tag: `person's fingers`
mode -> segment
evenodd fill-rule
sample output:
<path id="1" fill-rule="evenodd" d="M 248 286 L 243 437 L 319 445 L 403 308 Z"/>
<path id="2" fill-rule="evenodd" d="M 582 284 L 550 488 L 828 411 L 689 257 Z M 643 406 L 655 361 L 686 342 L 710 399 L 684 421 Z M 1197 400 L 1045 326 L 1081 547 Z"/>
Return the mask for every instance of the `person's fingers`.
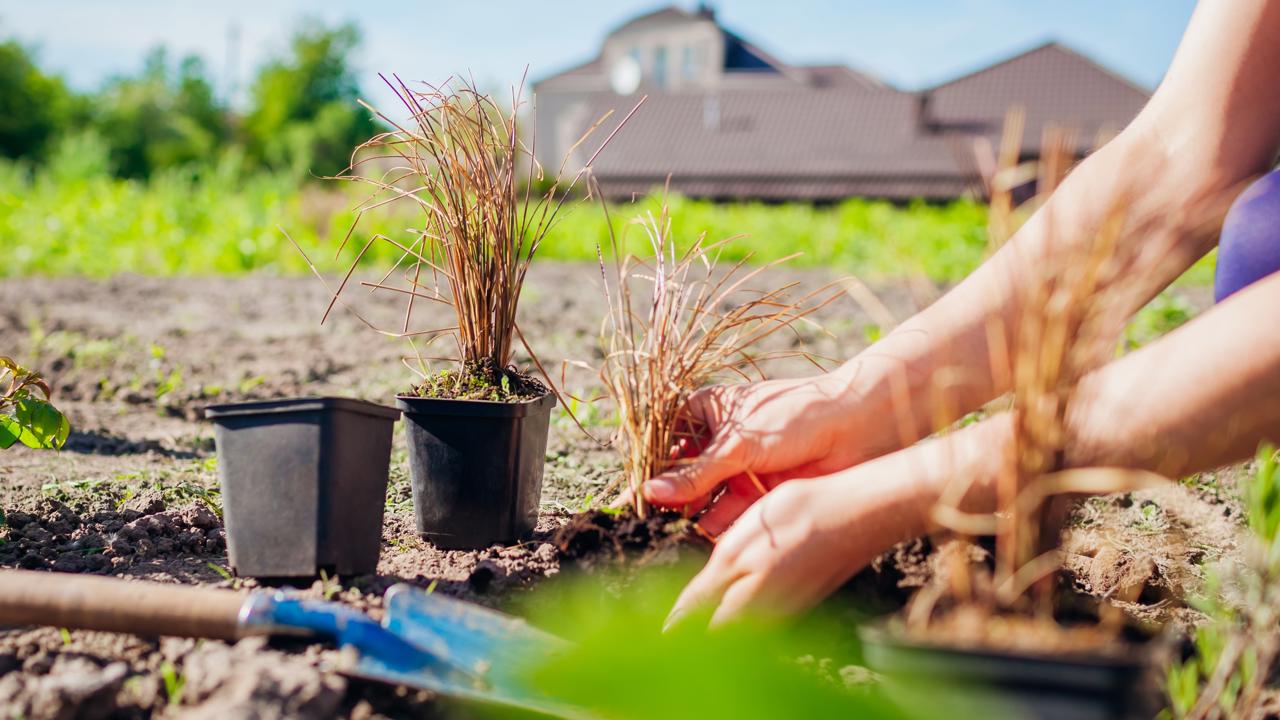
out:
<path id="1" fill-rule="evenodd" d="M 713 552 L 712 556 L 705 567 L 692 579 L 680 594 L 664 623 L 663 632 L 666 632 L 680 623 L 699 610 L 716 606 L 724 592 L 740 575 L 733 569 L 734 563 L 721 560 L 723 553 Z"/>
<path id="2" fill-rule="evenodd" d="M 761 575 L 755 574 L 744 576 L 735 581 L 724 591 L 719 604 L 712 615 L 709 625 L 709 629 L 714 629 L 742 618 L 747 612 L 758 609 L 764 587 L 765 578 Z"/>
<path id="3" fill-rule="evenodd" d="M 682 462 L 648 481 L 641 488 L 646 500 L 657 505 L 668 507 L 690 504 L 711 493 L 719 484 L 743 469 L 733 460 L 725 443 L 718 439 L 705 449 L 702 454 Z"/>
<path id="4" fill-rule="evenodd" d="M 745 475 L 740 475 L 728 480 L 728 490 L 715 500 L 697 520 L 700 527 L 713 537 L 718 536 L 726 530 L 756 501 L 763 496 L 753 483 L 749 481 Z"/>
<path id="5" fill-rule="evenodd" d="M 754 498 L 733 492 L 723 494 L 704 514 L 697 519 L 698 525 L 707 533 L 713 537 L 718 537 L 730 527 L 753 502 Z"/>
<path id="6" fill-rule="evenodd" d="M 630 488 L 626 488 L 619 496 L 609 503 L 608 508 L 615 509 L 624 508 L 634 504 L 634 493 Z"/>

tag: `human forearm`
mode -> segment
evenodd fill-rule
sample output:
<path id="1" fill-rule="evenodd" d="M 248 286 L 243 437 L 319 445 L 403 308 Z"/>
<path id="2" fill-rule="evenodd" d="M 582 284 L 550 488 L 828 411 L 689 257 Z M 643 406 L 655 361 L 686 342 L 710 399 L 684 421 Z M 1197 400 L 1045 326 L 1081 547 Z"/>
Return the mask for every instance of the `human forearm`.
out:
<path id="1" fill-rule="evenodd" d="M 1007 390 L 1006 375 L 1014 330 L 1028 284 L 1060 273 L 1081 259 L 1104 221 L 1118 206 L 1132 229 L 1116 249 L 1124 286 L 1109 311 L 1118 319 L 1129 316 L 1212 246 L 1211 220 L 1245 181 L 1273 165 L 1280 145 L 1280 93 L 1275 92 L 1275 68 L 1280 66 L 1280 0 L 1218 0 L 1200 3 L 1167 75 L 1150 102 L 1127 129 L 1080 164 L 1039 212 L 993 257 L 955 289 L 838 371 L 854 396 L 878 413 L 894 412 L 899 418 L 876 444 L 886 451 L 912 442 Z M 1208 218 L 1211 227 L 1195 226 Z"/>
<path id="2" fill-rule="evenodd" d="M 1125 206 L 1125 216 L 1133 226 L 1149 226 L 1151 218 L 1170 218 L 1143 233 L 1127 233 L 1114 255 L 1126 267 L 1104 276 L 1096 292 L 1106 295 L 1117 326 L 1206 251 L 1204 235 L 1188 232 L 1177 211 L 1185 200 L 1184 187 L 1141 170 L 1162 165 L 1162 146 L 1143 132 L 1123 134 L 1081 164 L 1052 197 L 1001 250 L 946 295 L 834 372 L 845 384 L 845 395 L 851 416 L 872 415 L 879 434 L 889 434 L 873 443 L 887 451 L 901 448 L 947 425 L 1007 390 L 1024 306 L 1048 283 L 1086 262 L 1101 226 L 1113 217 L 1120 198 L 1135 198 Z"/>
<path id="3" fill-rule="evenodd" d="M 1261 441 L 1280 441 L 1280 334 L 1275 323 L 1275 312 L 1280 306 L 1280 275 L 1273 275 L 1243 290 L 1167 336 L 1099 370 L 1082 385 L 1076 412 L 1072 414 L 1066 461 L 1071 466 L 1114 466 L 1153 470 L 1171 477 L 1208 469 L 1249 457 Z"/>

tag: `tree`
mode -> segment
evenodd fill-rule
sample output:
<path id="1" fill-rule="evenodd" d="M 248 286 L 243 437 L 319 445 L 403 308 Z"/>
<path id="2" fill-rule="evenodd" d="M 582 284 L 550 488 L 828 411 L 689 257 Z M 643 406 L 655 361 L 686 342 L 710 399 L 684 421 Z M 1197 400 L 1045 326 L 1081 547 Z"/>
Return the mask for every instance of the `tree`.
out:
<path id="1" fill-rule="evenodd" d="M 185 57 L 173 72 L 163 48 L 156 48 L 147 56 L 141 76 L 113 79 L 95 100 L 95 125 L 109 146 L 112 164 L 118 174 L 128 177 L 143 177 L 160 168 L 205 164 L 230 138 L 227 110 L 217 101 L 201 60 L 194 56 Z"/>
<path id="2" fill-rule="evenodd" d="M 360 33 L 352 23 L 329 29 L 315 21 L 306 21 L 292 38 L 288 55 L 269 62 L 260 72 L 252 86 L 250 108 L 244 123 L 250 154 L 273 169 L 330 176 L 347 167 L 352 148 L 376 132 L 370 113 L 357 105 L 358 85 L 349 57 L 360 43 Z"/>
<path id="3" fill-rule="evenodd" d="M 36 66 L 30 52 L 19 43 L 11 40 L 0 44 L 0 155 L 12 158 L 24 157 L 43 158 L 59 134 L 65 130 L 74 111 L 74 97 L 60 78 L 42 73 Z"/>

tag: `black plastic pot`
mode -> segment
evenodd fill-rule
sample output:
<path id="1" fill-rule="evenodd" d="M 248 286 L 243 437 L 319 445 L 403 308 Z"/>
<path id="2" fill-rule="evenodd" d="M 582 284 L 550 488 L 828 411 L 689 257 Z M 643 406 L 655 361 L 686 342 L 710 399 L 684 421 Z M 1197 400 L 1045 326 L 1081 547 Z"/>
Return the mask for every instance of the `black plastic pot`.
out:
<path id="1" fill-rule="evenodd" d="M 404 415 L 416 520 L 419 534 L 439 547 L 449 549 L 478 549 L 498 543 L 511 543 L 530 534 L 537 523 L 550 413 L 555 404 L 555 396 L 548 394 L 534 400 L 511 403 L 398 396 L 397 402 Z"/>
<path id="2" fill-rule="evenodd" d="M 297 399 L 219 405 L 206 408 L 206 417 L 214 422 L 229 560 L 234 571 L 241 576 L 280 578 L 315 576 L 320 570 L 341 575 L 374 573 L 379 555 L 393 429 L 399 410 L 366 402 L 341 398 L 303 398 Z"/>
<path id="3" fill-rule="evenodd" d="M 1160 653 L 1168 647 L 1157 638 L 1122 654 L 1075 654 L 1057 655 L 977 649 L 963 649 L 907 642 L 880 628 L 864 627 L 859 630 L 868 667 L 885 676 L 884 688 L 888 698 L 913 717 L 937 717 L 942 710 L 952 717 L 1008 718 L 1050 720 L 1123 720 L 1153 717 L 1160 707 L 1158 670 Z"/>

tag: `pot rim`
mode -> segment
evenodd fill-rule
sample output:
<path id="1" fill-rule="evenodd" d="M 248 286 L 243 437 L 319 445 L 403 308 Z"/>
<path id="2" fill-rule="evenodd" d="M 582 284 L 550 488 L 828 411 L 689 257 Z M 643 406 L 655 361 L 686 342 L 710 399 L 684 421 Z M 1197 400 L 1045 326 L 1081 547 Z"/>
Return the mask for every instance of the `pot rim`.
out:
<path id="1" fill-rule="evenodd" d="M 204 407 L 205 418 L 216 421 L 225 418 L 321 411 L 325 410 L 350 412 L 394 421 L 399 418 L 402 410 L 359 399 L 327 396 L 310 396 L 304 397 L 217 404 Z"/>
<path id="2" fill-rule="evenodd" d="M 1146 664 L 1157 650 L 1162 635 L 1158 634 L 1140 643 L 1127 643 L 1131 651 L 1110 653 L 1084 650 L 1057 653 L 1046 651 L 1007 649 L 978 645 L 967 646 L 943 644 L 908 638 L 883 626 L 863 625 L 858 627 L 857 634 L 864 645 L 918 654 L 983 658 L 995 661 L 1029 663 L 1041 665 L 1080 666 L 1084 665 L 1101 668 L 1123 669 Z"/>
<path id="3" fill-rule="evenodd" d="M 548 392 L 536 398 L 507 402 L 484 400 L 441 398 L 427 398 L 401 394 L 396 396 L 398 410 L 408 415 L 462 416 L 477 417 L 522 417 L 542 411 L 549 412 L 556 403 L 556 398 L 553 392 Z"/>

